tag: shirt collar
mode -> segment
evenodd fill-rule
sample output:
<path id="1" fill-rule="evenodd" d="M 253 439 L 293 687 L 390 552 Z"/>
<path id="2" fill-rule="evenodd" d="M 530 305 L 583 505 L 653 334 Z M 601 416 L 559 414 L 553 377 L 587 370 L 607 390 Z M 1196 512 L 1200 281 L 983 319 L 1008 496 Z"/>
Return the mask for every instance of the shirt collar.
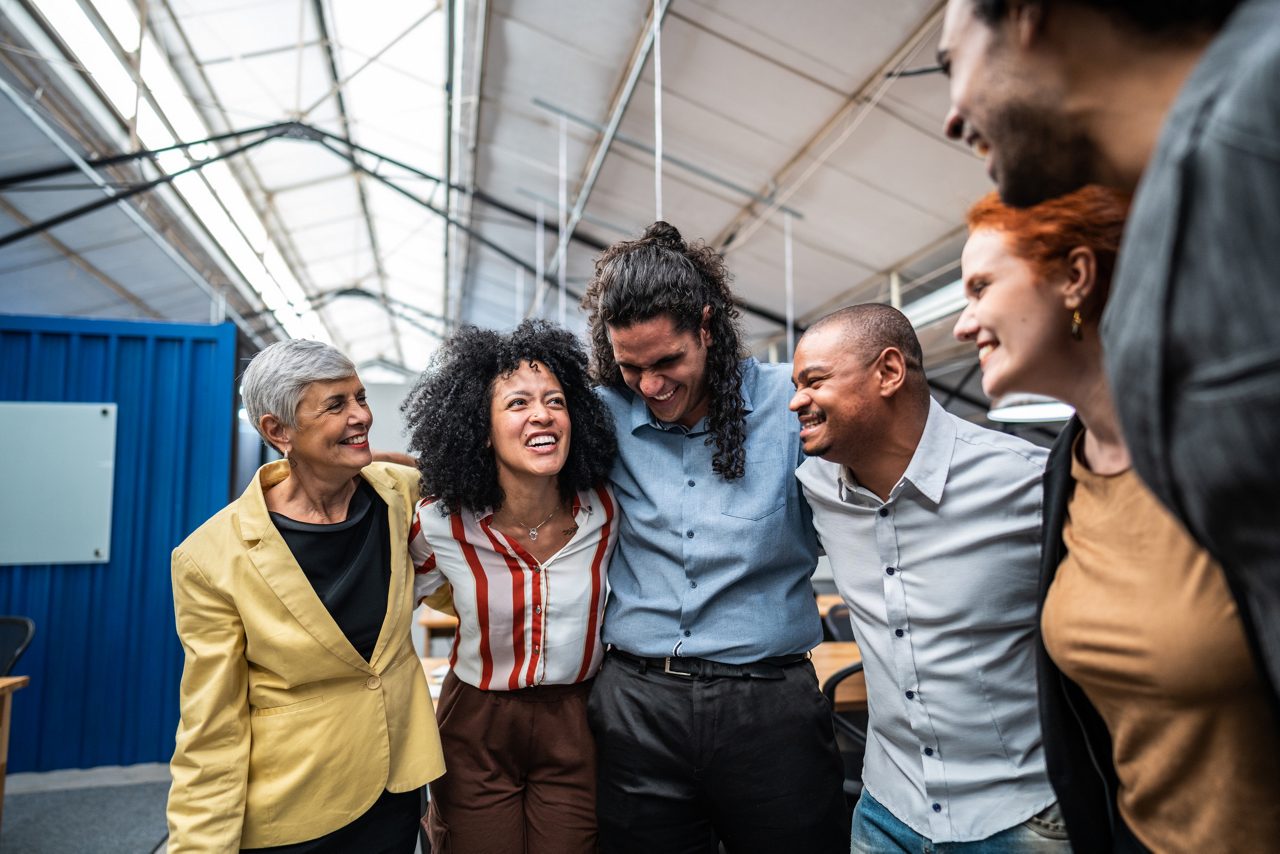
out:
<path id="1" fill-rule="evenodd" d="M 910 483 L 925 497 L 935 505 L 940 504 L 952 459 L 957 431 L 948 413 L 931 397 L 929 411 L 923 432 L 906 470 L 889 495 L 890 502 L 900 493 L 904 483 Z M 864 489 L 859 487 L 853 474 L 845 465 L 839 468 L 838 487 L 840 500 L 847 502 L 856 495 L 871 495 Z"/>
<path id="2" fill-rule="evenodd" d="M 641 396 L 628 388 L 627 390 L 630 395 L 630 432 L 634 434 L 641 428 L 646 426 L 665 431 L 681 431 L 686 433 L 695 434 L 707 431 L 706 417 L 702 418 L 690 428 L 664 423 L 654 417 Z M 749 357 L 741 362 L 742 372 L 742 381 L 740 388 L 743 400 L 744 413 L 753 412 L 753 402 L 751 394 L 757 360 L 753 357 Z"/>

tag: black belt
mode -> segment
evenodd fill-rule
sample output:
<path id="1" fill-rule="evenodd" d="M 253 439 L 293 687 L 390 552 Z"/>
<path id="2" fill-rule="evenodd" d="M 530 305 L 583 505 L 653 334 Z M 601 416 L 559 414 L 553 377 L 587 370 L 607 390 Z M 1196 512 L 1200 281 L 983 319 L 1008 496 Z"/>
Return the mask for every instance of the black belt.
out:
<path id="1" fill-rule="evenodd" d="M 671 675 L 689 678 L 696 677 L 710 678 L 715 677 L 767 679 L 774 680 L 785 678 L 782 669 L 809 661 L 810 657 L 808 653 L 771 657 L 744 664 L 728 664 L 695 657 L 646 657 L 638 656 L 610 646 L 607 654 L 637 668 L 642 673 L 650 669 Z"/>

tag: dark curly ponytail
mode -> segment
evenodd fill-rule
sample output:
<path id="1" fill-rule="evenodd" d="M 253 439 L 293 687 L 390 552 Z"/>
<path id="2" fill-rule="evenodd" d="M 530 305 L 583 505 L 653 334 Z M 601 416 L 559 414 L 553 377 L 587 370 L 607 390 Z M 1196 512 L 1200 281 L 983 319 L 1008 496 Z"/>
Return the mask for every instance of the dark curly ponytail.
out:
<path id="1" fill-rule="evenodd" d="M 626 386 L 613 354 L 607 326 L 624 327 L 662 315 L 670 316 L 677 331 L 696 334 L 703 322 L 704 307 L 710 307 L 708 326 L 711 339 L 705 368 L 710 397 L 707 419 L 710 435 L 707 441 L 716 445 L 712 469 L 727 480 L 744 476 L 745 411 L 741 389 L 743 356 L 738 310 L 728 286 L 729 276 L 722 256 L 700 240 L 688 245 L 675 227 L 660 220 L 649 226 L 639 240 L 615 243 L 596 260 L 595 272 L 581 303 L 588 313 L 593 350 L 592 369 L 596 382 L 621 389 Z"/>

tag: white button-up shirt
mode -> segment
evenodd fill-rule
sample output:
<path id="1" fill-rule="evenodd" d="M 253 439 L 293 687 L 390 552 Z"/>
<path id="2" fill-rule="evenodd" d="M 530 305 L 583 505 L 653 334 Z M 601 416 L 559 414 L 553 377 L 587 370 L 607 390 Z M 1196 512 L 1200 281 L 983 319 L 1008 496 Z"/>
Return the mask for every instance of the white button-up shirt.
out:
<path id="1" fill-rule="evenodd" d="M 1043 471 L 1048 452 L 1018 438 L 979 427 L 951 415 L 932 400 L 926 426 L 911 462 L 885 502 L 857 484 L 849 470 L 813 457 L 798 471 L 839 590 L 848 604 L 865 666 L 869 709 L 869 728 L 863 773 L 865 789 L 904 823 L 935 842 L 975 842 L 1026 820 L 1056 801 L 1044 765 L 1037 702 L 1034 649 Z"/>

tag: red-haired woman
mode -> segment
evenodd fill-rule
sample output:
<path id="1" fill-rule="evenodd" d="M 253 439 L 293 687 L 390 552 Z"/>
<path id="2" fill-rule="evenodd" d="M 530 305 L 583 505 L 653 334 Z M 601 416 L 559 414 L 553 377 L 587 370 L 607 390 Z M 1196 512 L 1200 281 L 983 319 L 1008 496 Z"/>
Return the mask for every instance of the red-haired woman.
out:
<path id="1" fill-rule="evenodd" d="M 1103 368 L 1104 356 L 1098 330 L 1123 229 L 1127 199 L 1103 188 L 1089 187 L 1029 209 L 1006 208 L 993 192 L 969 211 L 970 235 L 961 259 L 968 304 L 955 327 L 956 337 L 976 344 L 988 396 L 1018 391 L 1051 395 L 1074 406 L 1077 414 L 1055 443 L 1046 474 L 1039 686 L 1046 759 L 1075 851 L 1268 851 L 1280 837 L 1280 732 L 1276 689 L 1259 665 L 1247 601 L 1216 561 L 1198 545 L 1134 474 Z"/>

